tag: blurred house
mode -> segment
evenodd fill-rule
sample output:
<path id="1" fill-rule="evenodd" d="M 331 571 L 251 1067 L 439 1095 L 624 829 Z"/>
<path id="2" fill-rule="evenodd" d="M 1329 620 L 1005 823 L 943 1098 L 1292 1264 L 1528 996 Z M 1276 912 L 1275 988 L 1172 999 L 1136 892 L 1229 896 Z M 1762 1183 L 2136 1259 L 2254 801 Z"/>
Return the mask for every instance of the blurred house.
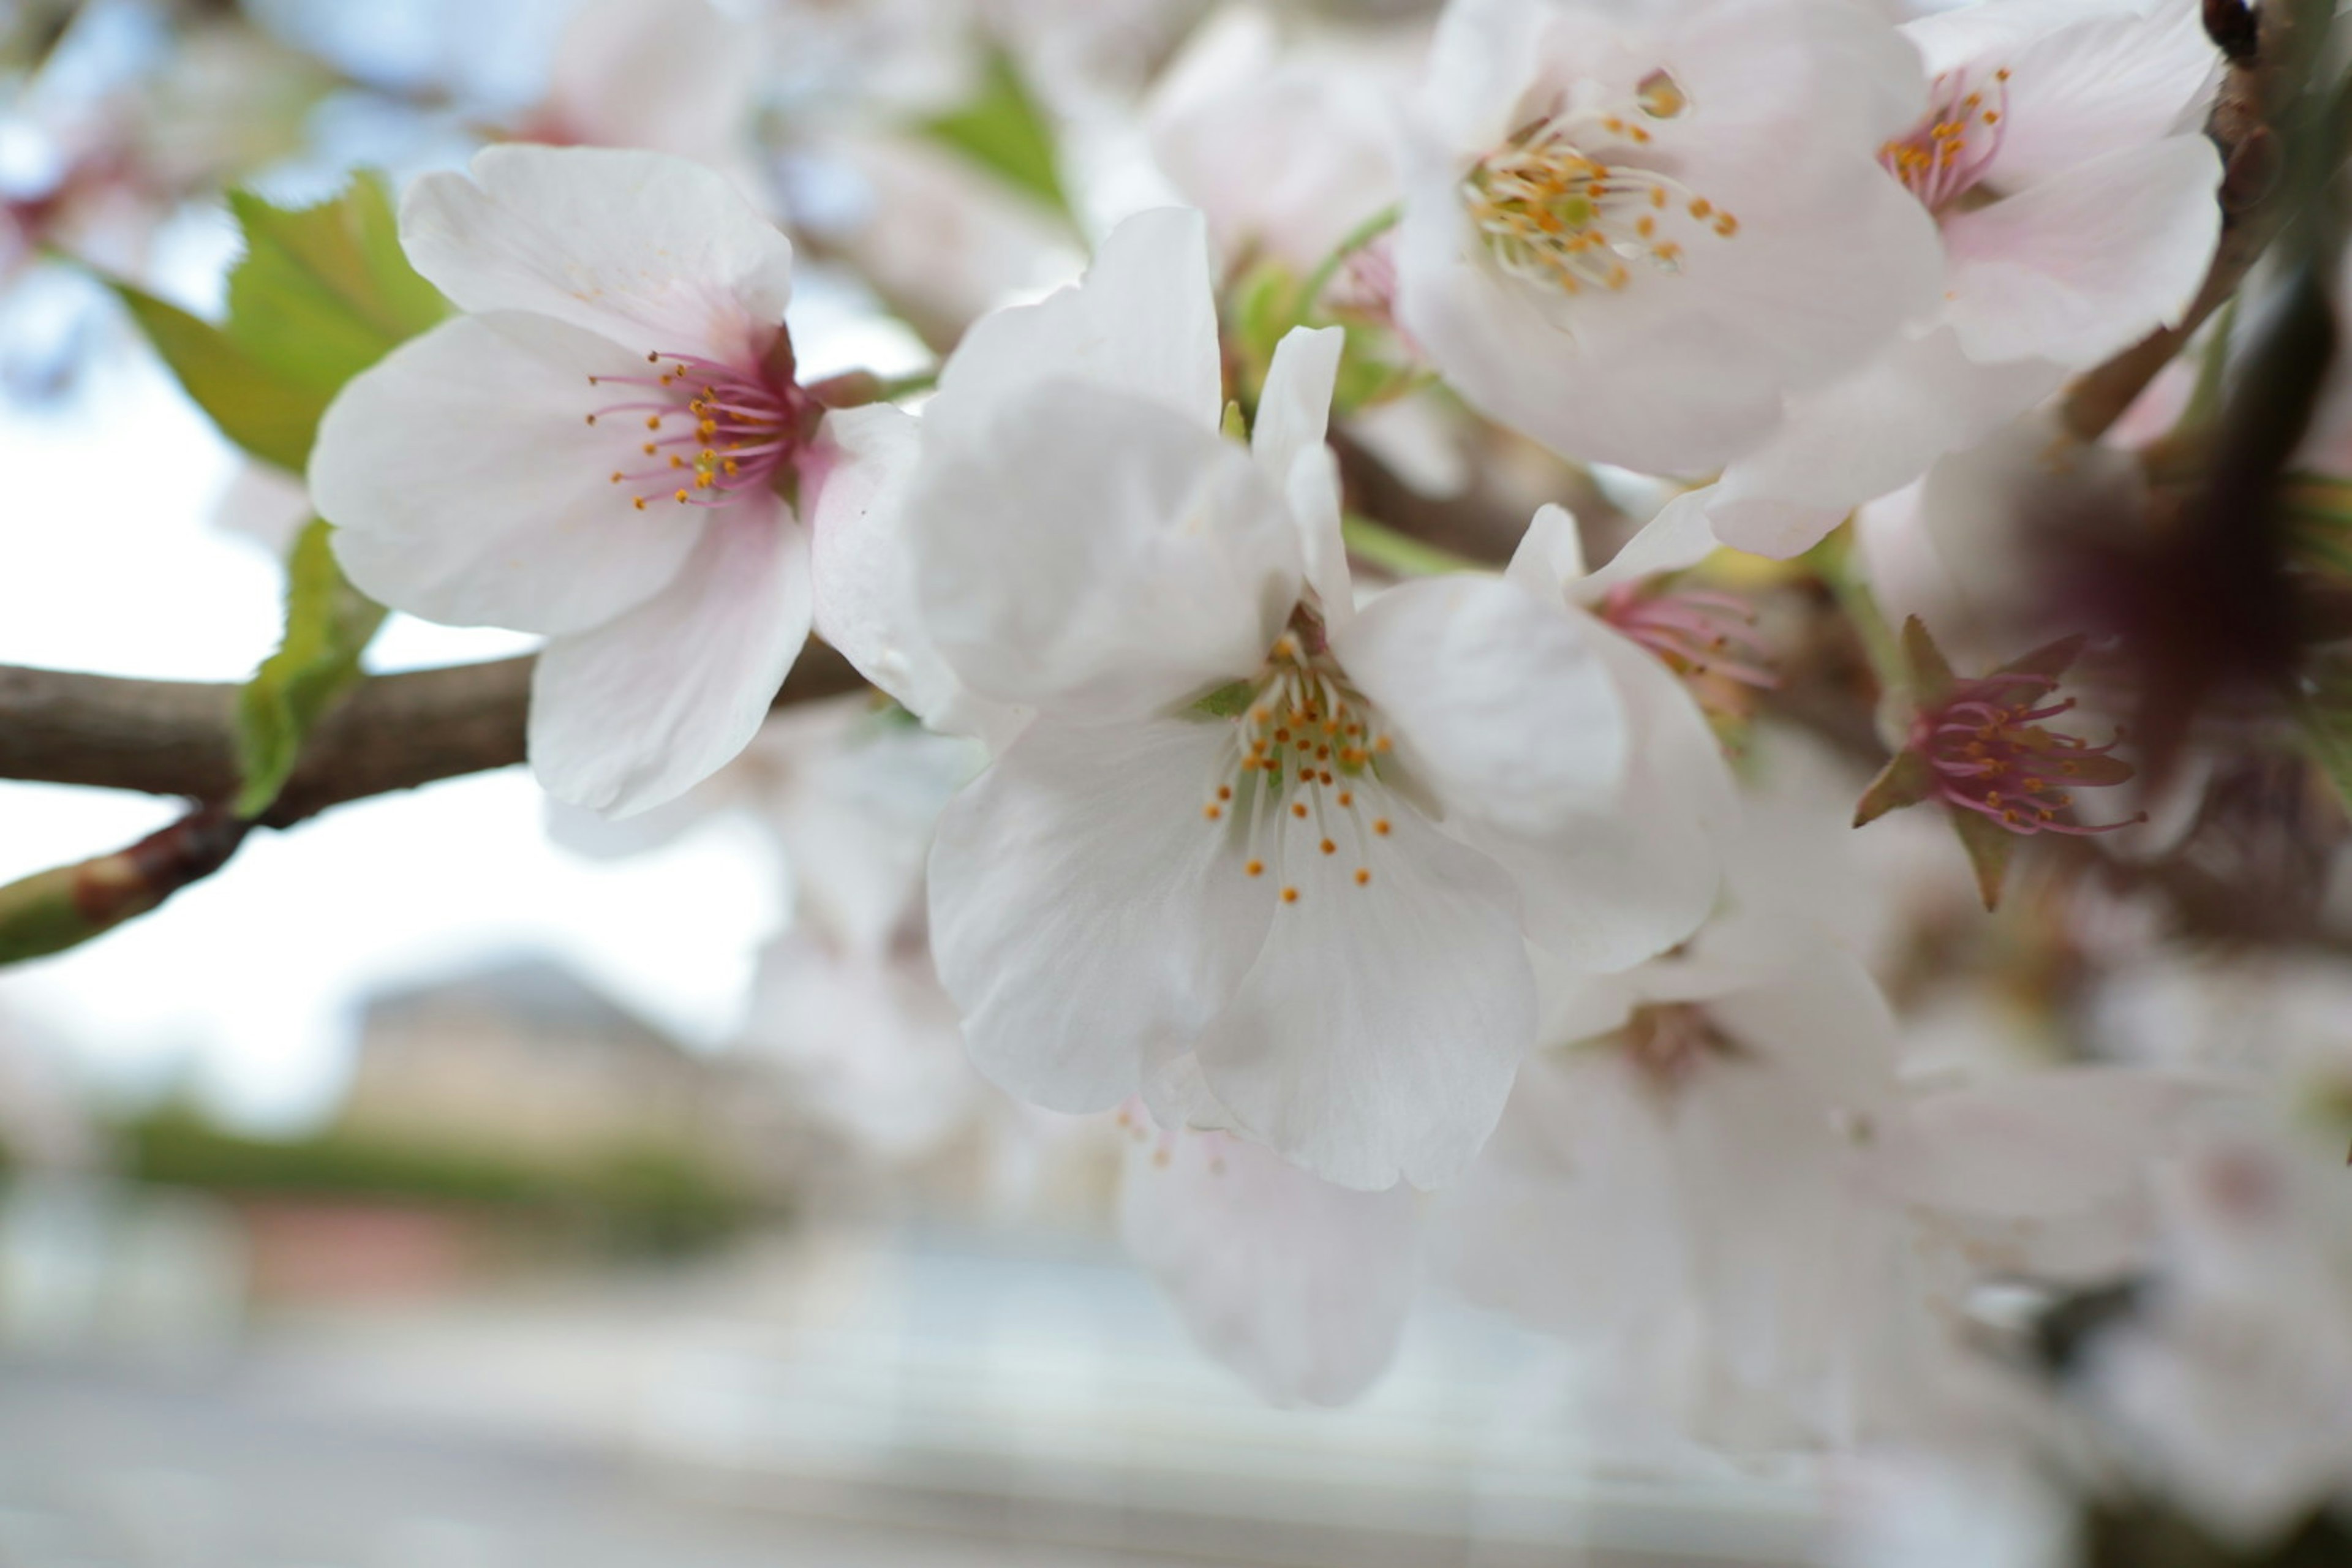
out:
<path id="1" fill-rule="evenodd" d="M 341 1131 L 371 1141 L 440 1146 L 561 1163 L 625 1147 L 696 1145 L 713 1119 L 722 1079 L 709 1064 L 551 961 L 528 957 L 454 980 L 379 994 L 363 1005 L 359 1058 L 338 1123 Z"/>

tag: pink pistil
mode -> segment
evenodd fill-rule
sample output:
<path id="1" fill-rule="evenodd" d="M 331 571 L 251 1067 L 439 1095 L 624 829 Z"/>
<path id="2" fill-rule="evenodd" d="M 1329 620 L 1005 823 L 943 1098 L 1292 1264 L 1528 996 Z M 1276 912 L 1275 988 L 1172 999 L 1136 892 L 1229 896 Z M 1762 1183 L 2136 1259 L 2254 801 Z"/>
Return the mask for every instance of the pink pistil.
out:
<path id="1" fill-rule="evenodd" d="M 2106 832 L 2146 819 L 2145 814 L 2126 821 L 2089 826 L 2072 820 L 2073 788 L 2117 784 L 2132 776 L 2132 767 L 2111 754 L 2123 735 L 2100 746 L 2043 727 L 2042 721 L 2073 710 L 2074 700 L 2046 700 L 2058 683 L 2052 676 L 2018 672 L 2000 672 L 1956 683 L 1940 705 L 1914 718 L 1908 748 L 1927 760 L 1934 776 L 1934 795 L 1953 808 L 1976 813 L 2014 833 L 2085 835 Z"/>
<path id="2" fill-rule="evenodd" d="M 803 449 L 818 406 L 803 390 L 787 380 L 779 384 L 759 367 L 741 368 L 694 355 L 649 353 L 650 374 L 589 376 L 591 385 L 645 388 L 648 395 L 605 405 L 585 416 L 591 426 L 621 416 L 644 416 L 620 426 L 636 437 L 639 466 L 615 468 L 611 482 L 630 488 L 638 510 L 655 500 L 714 508 L 770 488 L 779 470 Z"/>
<path id="3" fill-rule="evenodd" d="M 1624 636 L 1646 648 L 1677 674 L 1691 679 L 1715 674 L 1744 685 L 1768 689 L 1778 686 L 1777 678 L 1760 663 L 1766 650 L 1755 629 L 1756 615 L 1747 604 L 1732 595 L 1704 590 L 1684 590 L 1653 594 L 1630 582 L 1611 589 L 1601 604 L 1601 617 Z"/>

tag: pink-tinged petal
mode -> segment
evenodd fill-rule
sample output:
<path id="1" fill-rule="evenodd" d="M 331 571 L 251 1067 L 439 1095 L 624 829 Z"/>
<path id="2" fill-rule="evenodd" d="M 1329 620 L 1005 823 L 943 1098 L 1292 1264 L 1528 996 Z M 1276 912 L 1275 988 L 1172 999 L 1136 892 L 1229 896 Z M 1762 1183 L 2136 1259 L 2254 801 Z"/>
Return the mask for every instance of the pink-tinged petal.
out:
<path id="1" fill-rule="evenodd" d="M 931 937 L 940 978 L 965 1014 L 968 1046 L 982 1072 L 1012 1093 L 1052 1110 L 1104 1110 L 1138 1090 L 1146 1063 L 1179 1053 L 1233 995 L 1258 954 L 1272 914 L 1272 889 L 1244 875 L 1232 819 L 1212 824 L 1202 815 L 1232 735 L 1227 724 L 1175 720 L 1080 728 L 1038 720 L 942 814 L 930 865 Z"/>
<path id="2" fill-rule="evenodd" d="M 745 29 L 702 0 L 595 0 L 576 14 L 563 30 L 552 62 L 549 95 L 540 113 L 548 139 L 660 152 L 719 166 L 731 160 L 748 132 L 759 49 Z"/>
<path id="3" fill-rule="evenodd" d="M 1398 808 L 1378 847 L 1345 856 L 1300 853 L 1278 868 L 1299 896 L 1276 911 L 1262 953 L 1230 1005 L 1201 1032 L 1196 1050 L 1208 1088 L 1247 1134 L 1329 1182 L 1372 1192 L 1403 1180 L 1427 1189 L 1454 1179 L 1475 1154 L 1498 1118 L 1535 1027 L 1536 995 L 1510 879 L 1489 859 L 1445 837 L 1410 808 Z"/>
<path id="4" fill-rule="evenodd" d="M 1493 144 L 1423 151 L 1412 164 L 1398 247 L 1401 321 L 1451 384 L 1482 412 L 1567 455 L 1657 473 L 1691 474 L 1718 467 L 1769 430 L 1785 393 L 1828 381 L 1932 304 L 1942 261 L 1932 222 L 1919 204 L 1872 163 L 1881 142 L 1917 117 L 1921 89 L 1914 54 L 1893 30 L 1858 7 L 1761 1 L 1695 6 L 1657 38 L 1588 39 L 1538 79 L 1631 101 L 1646 72 L 1666 68 L 1686 92 L 1690 111 L 1647 127 L 1641 156 L 1661 159 L 1680 183 L 1736 219 L 1736 233 L 1697 232 L 1671 266 L 1629 265 L 1622 287 L 1581 286 L 1576 292 L 1507 272 L 1475 222 L 1462 186 L 1471 163 L 1496 152 Z M 1552 111 L 1555 100 L 1532 94 L 1517 106 L 1518 125 Z"/>
<path id="5" fill-rule="evenodd" d="M 792 244 L 721 175 L 701 165 L 663 154 L 612 148 L 492 146 L 476 155 L 469 176 L 438 173 L 418 179 L 402 205 L 401 239 L 415 267 L 465 310 L 529 310 L 595 331 L 635 353 L 689 353 L 726 363 L 745 363 L 765 353 L 782 322 L 791 287 Z"/>
<path id="6" fill-rule="evenodd" d="M 539 317 L 504 313 L 451 320 L 404 345 L 345 385 L 321 419 L 308 482 L 320 513 L 336 526 L 336 554 L 353 583 L 377 600 L 428 620 L 564 635 L 591 629 L 662 589 L 693 549 L 710 512 L 673 503 L 635 510 L 631 486 L 612 483 L 615 469 L 639 461 L 639 428 L 585 423 L 600 398 L 586 378 L 627 365 L 627 354 L 600 336 Z"/>
<path id="7" fill-rule="evenodd" d="M 1238 447 L 1150 402 L 1070 381 L 1039 386 L 997 408 L 982 440 L 929 449 L 908 508 L 920 605 L 936 647 L 962 680 L 981 696 L 1076 719 L 1131 719 L 1187 701 L 1257 668 L 1298 597 L 1299 546 L 1286 506 Z"/>
<path id="8" fill-rule="evenodd" d="M 534 675 L 529 740 L 532 769 L 551 795 L 611 815 L 628 815 L 673 799 L 735 757 L 754 736 L 810 629 L 811 598 L 807 538 L 780 500 L 772 497 L 743 501 L 710 520 L 694 553 L 665 589 L 633 610 L 592 631 L 554 638 L 541 656 Z"/>
<path id="9" fill-rule="evenodd" d="M 1003 404 L 1046 377 L 1081 381 L 1102 390 L 1156 402 L 1201 431 L 1215 432 L 1223 416 L 1222 371 L 1205 225 L 1201 214 L 1189 208 L 1160 208 L 1135 215 L 1111 231 L 1083 280 L 1032 305 L 1000 310 L 973 323 L 942 369 L 936 395 L 924 406 L 926 425 L 957 439 L 992 420 Z"/>
<path id="10" fill-rule="evenodd" d="M 1965 69 L 1970 85 L 1988 89 L 1993 73 L 2006 68 L 1999 151 L 1987 174 L 1998 190 L 2016 190 L 2079 163 L 2188 130 L 2218 77 L 2219 53 L 2207 35 L 2195 0 L 1996 0 L 1950 8 L 1905 24 L 1903 30 L 1920 49 L 1929 76 Z"/>
<path id="11" fill-rule="evenodd" d="M 829 415 L 814 454 L 804 506 L 812 536 L 815 631 L 875 684 L 937 731 L 979 738 L 997 752 L 1018 731 L 1018 714 L 969 692 L 937 650 L 919 614 L 906 509 L 920 451 L 921 426 L 913 415 L 879 404 Z"/>
<path id="12" fill-rule="evenodd" d="M 1125 1245 L 1171 1298 L 1197 1342 L 1276 1405 L 1342 1405 L 1359 1396 L 1391 1363 L 1421 1279 L 1421 1202 L 1408 1186 L 1365 1193 L 1334 1185 L 1298 1169 L 1257 1145 L 1219 1132 L 1152 1135 L 1139 1128 L 1134 1131 L 1121 1186 L 1120 1229 Z"/>
<path id="13" fill-rule="evenodd" d="M 2181 314 L 2196 293 L 2210 260 L 2220 232 L 2219 153 L 2203 135 L 2189 135 L 2116 151 L 1943 223 L 1949 265 L 1948 317 L 1969 356 L 1987 362 L 2038 357 L 2079 369 L 2096 363 Z"/>
<path id="14" fill-rule="evenodd" d="M 1737 798 L 1718 741 L 1681 681 L 1647 652 L 1594 621 L 1584 628 L 1594 654 L 1619 689 L 1629 731 L 1629 761 L 1619 802 L 1610 809 L 1575 815 L 1544 834 L 1511 834 L 1483 826 L 1468 830 L 1471 840 L 1513 873 L 1520 888 L 1529 942 L 1588 974 L 1622 972 L 1689 938 L 1714 908 L 1721 878 L 1724 842 L 1738 817 Z"/>
<path id="15" fill-rule="evenodd" d="M 2032 357 L 1992 365 L 1969 357 L 1955 330 L 1942 326 L 1919 336 L 1902 339 L 1857 372 L 1825 388 L 1790 399 L 1780 430 L 1759 448 L 1731 464 L 1706 496 L 1705 511 L 1716 537 L 1736 548 L 1777 558 L 1801 553 L 1828 534 L 1855 508 L 1913 481 L 1941 456 L 1975 446 L 2060 386 L 2065 369 L 2047 359 Z"/>
<path id="16" fill-rule="evenodd" d="M 1607 666 L 1565 606 L 1496 578 L 1463 574 L 1407 583 L 1381 594 L 1331 645 L 1342 668 L 1394 731 L 1403 763 L 1453 811 L 1466 811 L 1480 820 L 1517 833 L 1542 834 L 1579 813 L 1613 805 L 1624 778 L 1629 752 L 1626 713 Z"/>

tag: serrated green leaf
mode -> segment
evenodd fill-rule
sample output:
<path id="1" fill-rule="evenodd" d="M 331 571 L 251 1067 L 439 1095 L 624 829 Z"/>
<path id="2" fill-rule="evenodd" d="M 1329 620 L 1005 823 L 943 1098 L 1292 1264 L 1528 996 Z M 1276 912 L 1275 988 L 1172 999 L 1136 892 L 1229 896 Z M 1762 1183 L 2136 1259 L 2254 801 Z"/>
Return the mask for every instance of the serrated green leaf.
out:
<path id="1" fill-rule="evenodd" d="M 248 192 L 232 192 L 227 199 L 246 237 L 247 254 L 228 277 L 226 333 L 289 381 L 331 392 L 401 342 L 438 322 L 448 309 L 439 294 L 410 266 L 399 245 L 396 222 L 388 194 L 379 178 L 362 174 L 336 200 L 297 211 L 277 207 Z"/>
<path id="2" fill-rule="evenodd" d="M 252 455 L 299 475 L 304 468 L 319 419 L 332 394 L 288 381 L 217 327 L 124 282 L 111 285 L 184 388 L 230 440 Z"/>
<path id="3" fill-rule="evenodd" d="M 1858 828 L 1893 810 L 1917 805 L 1934 792 L 1935 777 L 1931 763 L 1918 752 L 1906 750 L 1897 753 L 1867 788 L 1857 805 L 1853 825 Z"/>
<path id="4" fill-rule="evenodd" d="M 1036 197 L 1075 225 L 1076 217 L 1061 179 L 1055 136 L 1050 121 L 1033 95 L 1011 55 L 1001 45 L 992 45 L 985 53 L 978 94 L 963 107 L 920 125 L 920 132 L 974 161 L 1016 188 Z"/>
<path id="5" fill-rule="evenodd" d="M 2016 840 L 2015 836 L 1979 813 L 1955 808 L 1949 815 L 1958 837 L 1968 855 L 1976 876 L 1983 905 L 1989 912 L 1997 909 Z"/>
<path id="6" fill-rule="evenodd" d="M 298 474 L 304 468 L 319 417 L 343 384 L 401 342 L 436 323 L 448 312 L 446 301 L 408 263 L 401 249 L 390 197 L 380 179 L 363 174 L 337 199 L 308 209 L 281 209 L 248 193 L 232 193 L 228 201 L 245 234 L 247 253 L 229 275 L 227 319 L 215 326 L 120 281 L 114 287 L 184 387 L 230 439 L 257 458 Z"/>
<path id="7" fill-rule="evenodd" d="M 234 807 L 237 816 L 251 819 L 268 808 L 282 788 L 313 725 L 361 679 L 360 658 L 385 616 L 385 610 L 352 588 L 331 553 L 330 525 L 315 519 L 303 529 L 289 556 L 285 631 L 279 647 L 239 693 L 237 746 L 244 784 Z"/>

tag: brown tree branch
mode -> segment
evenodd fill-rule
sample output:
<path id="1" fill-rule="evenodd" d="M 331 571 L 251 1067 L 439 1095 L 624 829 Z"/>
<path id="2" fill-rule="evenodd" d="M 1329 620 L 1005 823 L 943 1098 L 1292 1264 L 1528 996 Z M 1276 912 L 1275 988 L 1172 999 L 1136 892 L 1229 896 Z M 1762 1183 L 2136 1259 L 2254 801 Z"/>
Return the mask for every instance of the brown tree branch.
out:
<path id="1" fill-rule="evenodd" d="M 0 777 L 121 789 L 217 804 L 233 796 L 240 781 L 234 749 L 236 685 L 124 679 L 16 667 L 0 667 Z M 278 802 L 258 819 L 262 826 L 283 828 L 345 802 L 522 763 L 532 659 L 524 658 L 370 678 L 318 725 Z M 776 697 L 778 706 L 858 691 L 864 683 L 837 651 L 812 640 Z"/>

